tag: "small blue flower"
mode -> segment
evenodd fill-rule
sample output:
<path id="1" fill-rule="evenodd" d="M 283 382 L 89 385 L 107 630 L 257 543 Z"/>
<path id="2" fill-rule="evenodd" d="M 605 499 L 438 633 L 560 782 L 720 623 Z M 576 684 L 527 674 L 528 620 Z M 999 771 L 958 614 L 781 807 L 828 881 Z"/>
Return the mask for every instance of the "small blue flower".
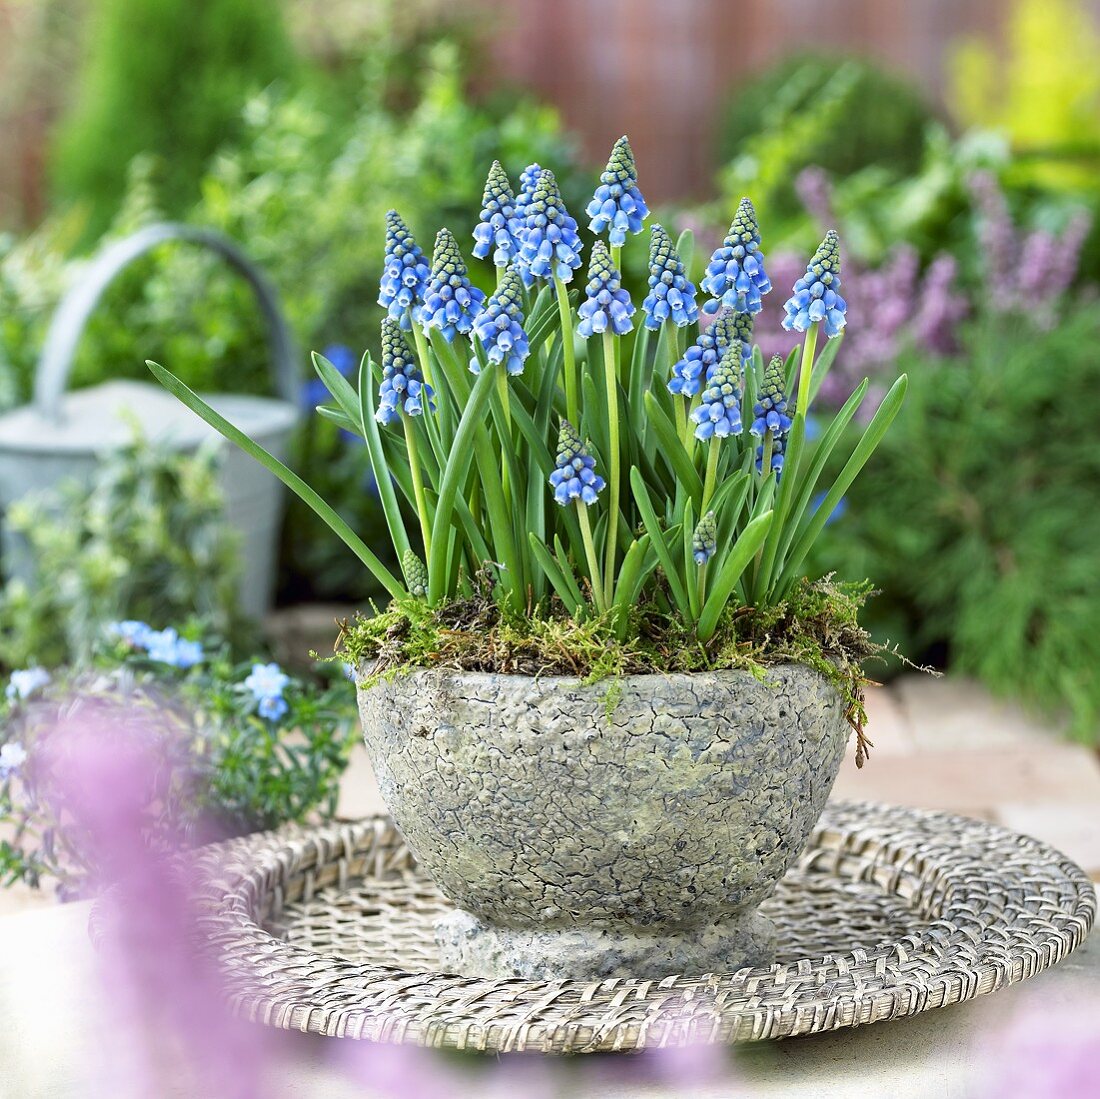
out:
<path id="1" fill-rule="evenodd" d="M 143 649 L 148 648 L 148 637 L 153 631 L 146 623 L 134 620 L 126 620 L 122 621 L 109 623 L 106 629 L 109 635 L 116 637 L 132 648 Z"/>
<path id="2" fill-rule="evenodd" d="M 722 309 L 711 324 L 699 335 L 696 343 L 687 349 L 683 358 L 673 365 L 668 386 L 670 392 L 692 398 L 699 393 L 704 383 L 709 380 L 731 341 L 736 339 L 736 315 L 732 310 Z"/>
<path id="3" fill-rule="evenodd" d="M 554 174 L 549 170 L 543 170 L 539 175 L 535 190 L 524 206 L 525 218 L 522 244 L 517 261 L 526 286 L 538 278 L 551 279 L 555 276 L 563 282 L 571 282 L 573 270 L 581 266 L 581 243 L 577 230 L 577 223 L 568 213 L 562 200 Z"/>
<path id="4" fill-rule="evenodd" d="M 28 757 L 28 753 L 19 742 L 11 741 L 0 746 L 0 781 L 6 780 L 20 768 Z"/>
<path id="5" fill-rule="evenodd" d="M 429 283 L 425 290 L 423 303 L 415 318 L 427 333 L 430 328 L 437 328 L 449 344 L 457 334 L 469 332 L 478 313 L 482 310 L 485 296 L 483 291 L 471 285 L 466 267 L 456 240 L 450 230 L 443 228 L 437 233 Z"/>
<path id="6" fill-rule="evenodd" d="M 288 705 L 281 695 L 290 682 L 290 677 L 283 673 L 278 664 L 273 662 L 268 664 L 254 663 L 250 674 L 244 681 L 244 686 L 252 695 L 257 704 L 257 711 L 261 717 L 273 721 L 282 717 L 288 711 Z"/>
<path id="7" fill-rule="evenodd" d="M 693 534 L 692 542 L 693 556 L 697 565 L 705 565 L 717 550 L 717 529 L 714 511 L 708 511 L 698 523 Z"/>
<path id="8" fill-rule="evenodd" d="M 740 433 L 742 426 L 739 406 L 740 394 L 739 386 L 741 363 L 741 350 L 739 342 L 735 340 L 726 349 L 717 367 L 712 374 L 702 395 L 702 402 L 692 413 L 691 419 L 696 423 L 695 436 L 700 439 L 707 440 L 713 437 L 723 438 Z"/>
<path id="9" fill-rule="evenodd" d="M 696 288 L 686 277 L 684 266 L 667 231 L 660 224 L 654 224 L 651 232 L 648 285 L 651 290 L 641 305 L 646 315 L 645 327 L 657 331 L 665 320 L 671 319 L 678 328 L 698 321 L 698 311 L 695 300 Z"/>
<path id="10" fill-rule="evenodd" d="M 597 235 L 609 230 L 609 243 L 613 246 L 621 246 L 625 243 L 627 231 L 636 234 L 642 231 L 644 219 L 648 216 L 648 207 L 637 185 L 638 179 L 635 158 L 626 135 L 617 140 L 593 198 L 585 210 L 591 220 L 588 228 Z"/>
<path id="11" fill-rule="evenodd" d="M 752 202 L 747 198 L 742 198 L 723 245 L 713 252 L 700 288 L 712 296 L 705 307 L 710 311 L 720 303 L 740 312 L 755 314 L 762 310 L 762 295 L 771 291 L 771 284 L 765 272 L 757 217 Z"/>
<path id="12" fill-rule="evenodd" d="M 824 321 L 825 334 L 830 338 L 838 336 L 846 323 L 846 303 L 838 292 L 841 287 L 839 237 L 835 230 L 829 229 L 807 267 L 806 272 L 794 285 L 792 295 L 784 305 L 785 315 L 782 322 L 784 330 L 807 331 L 812 324 Z"/>
<path id="13" fill-rule="evenodd" d="M 827 526 L 841 519 L 848 509 L 848 502 L 846 497 L 841 497 L 833 510 L 827 518 L 824 524 Z M 823 490 L 814 494 L 810 506 L 812 512 L 817 512 L 823 505 L 827 496 L 827 492 Z"/>
<path id="14" fill-rule="evenodd" d="M 352 349 L 344 345 L 330 345 L 323 350 L 322 356 L 334 366 L 343 377 L 348 378 L 357 370 L 358 364 Z M 319 405 L 323 405 L 330 400 L 330 394 L 324 383 L 319 377 L 314 376 L 303 383 L 300 391 L 302 405 L 305 410 L 311 411 Z"/>
<path id="15" fill-rule="evenodd" d="M 427 397 L 429 410 L 433 410 L 431 387 L 424 383 L 412 352 L 397 322 L 387 316 L 382 323 L 382 349 L 383 377 L 379 390 L 379 402 L 375 419 L 382 424 L 389 424 L 398 419 L 401 411 L 410 416 L 420 415 L 424 412 L 423 401 Z"/>
<path id="16" fill-rule="evenodd" d="M 493 262 L 496 267 L 508 267 L 514 260 L 519 251 L 520 242 L 518 238 L 522 224 L 516 214 L 515 198 L 507 175 L 499 161 L 494 161 L 488 175 L 483 196 L 483 203 L 478 223 L 473 232 L 474 241 L 473 255 L 480 259 L 485 259 L 493 248 Z"/>
<path id="17" fill-rule="evenodd" d="M 616 335 L 624 335 L 633 329 L 632 316 L 635 310 L 628 293 L 621 285 L 621 275 L 612 262 L 607 245 L 601 240 L 597 240 L 592 248 L 588 272 L 588 280 L 584 290 L 585 296 L 578 309 L 579 319 L 576 330 L 578 335 L 585 339 L 609 329 Z"/>
<path id="18" fill-rule="evenodd" d="M 595 473 L 595 459 L 590 456 L 575 429 L 567 420 L 562 420 L 559 435 L 555 469 L 550 473 L 549 482 L 553 489 L 556 502 L 563 506 L 577 498 L 587 506 L 596 502 L 597 495 L 605 486 L 605 480 Z"/>
<path id="19" fill-rule="evenodd" d="M 6 697 L 10 700 L 18 699 L 23 700 L 28 699 L 51 681 L 49 673 L 41 667 L 32 667 L 24 670 L 13 671 L 5 691 Z"/>
<path id="20" fill-rule="evenodd" d="M 410 313 L 423 298 L 430 274 L 427 260 L 403 221 L 394 209 L 386 214 L 386 236 L 384 266 L 378 302 L 407 331 L 410 327 Z"/>
<path id="21" fill-rule="evenodd" d="M 766 370 L 758 399 L 754 406 L 754 420 L 750 428 L 752 434 L 763 439 L 767 432 L 771 434 L 772 443 L 770 469 L 779 474 L 783 469 L 785 444 L 792 422 L 786 411 L 788 403 L 785 391 L 785 364 L 781 355 L 773 356 Z M 763 443 L 756 448 L 756 468 L 761 471 L 763 458 Z"/>
<path id="22" fill-rule="evenodd" d="M 475 321 L 470 340 L 479 339 L 490 361 L 504 364 L 510 376 L 522 374 L 525 361 L 529 354 L 528 338 L 523 328 L 523 283 L 515 267 L 506 270 L 497 289 Z M 471 373 L 480 373 L 480 363 L 475 353 L 470 362 Z"/>
<path id="23" fill-rule="evenodd" d="M 747 371 L 752 360 L 753 352 L 754 319 L 752 313 L 744 313 L 735 313 L 732 326 L 733 336 L 730 338 L 735 338 L 740 341 L 742 350 L 742 369 Z"/>
<path id="24" fill-rule="evenodd" d="M 203 660 L 202 645 L 198 642 L 180 638 L 176 629 L 169 627 L 160 631 L 150 630 L 145 638 L 144 647 L 151 660 L 182 669 L 190 668 Z"/>

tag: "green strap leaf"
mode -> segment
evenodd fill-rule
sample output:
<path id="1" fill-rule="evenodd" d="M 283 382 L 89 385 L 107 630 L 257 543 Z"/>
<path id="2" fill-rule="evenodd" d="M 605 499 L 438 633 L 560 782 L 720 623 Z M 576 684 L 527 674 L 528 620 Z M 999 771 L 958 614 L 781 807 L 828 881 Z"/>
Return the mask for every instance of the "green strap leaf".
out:
<path id="1" fill-rule="evenodd" d="M 682 615 L 687 615 L 690 610 L 690 603 L 680 575 L 680 571 L 675 565 L 670 546 L 665 534 L 662 530 L 643 478 L 637 467 L 633 467 L 629 475 L 634 497 L 647 532 L 650 536 L 652 545 L 665 574 L 678 611 Z"/>
<path id="2" fill-rule="evenodd" d="M 762 545 L 771 525 L 774 512 L 768 511 L 752 520 L 740 535 L 723 562 L 700 614 L 697 629 L 698 639 L 704 642 L 710 639 L 716 628 L 720 615 L 747 566 Z"/>
<path id="3" fill-rule="evenodd" d="M 645 396 L 645 406 L 651 423 L 658 437 L 659 450 L 672 469 L 677 479 L 686 489 L 698 507 L 702 502 L 703 483 L 672 422 L 658 404 L 651 391 L 646 391 Z"/>
<path id="4" fill-rule="evenodd" d="M 222 435 L 246 452 L 276 476 L 319 516 L 362 562 L 393 598 L 402 598 L 407 594 L 403 586 L 333 508 L 294 472 L 223 417 L 169 371 L 153 361 L 147 361 L 147 366 L 162 386 Z"/>

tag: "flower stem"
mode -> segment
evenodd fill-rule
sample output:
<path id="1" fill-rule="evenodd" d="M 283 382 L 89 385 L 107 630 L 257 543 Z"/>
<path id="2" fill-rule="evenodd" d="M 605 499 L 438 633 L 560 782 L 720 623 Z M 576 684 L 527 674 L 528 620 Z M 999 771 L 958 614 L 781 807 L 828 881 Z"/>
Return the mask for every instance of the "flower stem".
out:
<path id="1" fill-rule="evenodd" d="M 700 607 L 705 603 L 705 595 L 706 579 L 707 563 L 705 562 L 698 568 L 697 585 L 698 602 Z"/>
<path id="2" fill-rule="evenodd" d="M 607 603 L 610 603 L 613 591 L 611 586 L 614 582 L 619 512 L 620 484 L 620 467 L 621 459 L 618 390 L 618 342 L 612 332 L 606 330 L 603 334 L 603 346 L 608 408 L 609 434 L 609 509 L 604 573 Z"/>
<path id="3" fill-rule="evenodd" d="M 716 486 L 717 471 L 720 443 L 719 436 L 712 436 L 710 440 L 700 516 L 705 516 Z"/>
<path id="4" fill-rule="evenodd" d="M 561 322 L 563 349 L 563 365 L 567 418 L 580 429 L 579 412 L 578 383 L 576 371 L 572 313 L 568 299 L 568 291 L 565 283 L 555 274 L 554 283 Z"/>
<path id="5" fill-rule="evenodd" d="M 510 396 L 506 370 L 501 365 L 497 372 L 497 390 L 503 409 L 503 426 L 504 436 L 501 441 L 502 445 L 501 460 L 501 476 L 503 491 L 506 499 L 510 494 L 508 463 L 505 448 L 510 448 L 512 444 L 512 421 L 510 405 Z"/>
<path id="6" fill-rule="evenodd" d="M 796 411 L 808 414 L 814 356 L 820 322 L 816 322 L 811 324 L 806 333 L 799 371 L 796 402 Z"/>
<path id="7" fill-rule="evenodd" d="M 766 480 L 771 474 L 771 464 L 773 449 L 773 438 L 771 430 L 769 429 L 765 431 L 762 443 L 761 474 L 761 481 Z"/>
<path id="8" fill-rule="evenodd" d="M 579 498 L 576 502 L 577 513 L 588 564 L 593 598 L 597 611 L 602 613 L 605 609 L 605 602 L 599 564 L 588 515 L 588 508 Z"/>
<path id="9" fill-rule="evenodd" d="M 411 417 L 403 413 L 401 417 L 403 425 L 410 468 L 423 542 L 426 565 L 430 568 L 431 554 L 430 523 L 416 440 Z"/>
<path id="10" fill-rule="evenodd" d="M 431 376 L 428 344 L 421 326 L 413 320 L 411 326 L 413 333 L 422 375 L 424 382 L 436 388 Z"/>

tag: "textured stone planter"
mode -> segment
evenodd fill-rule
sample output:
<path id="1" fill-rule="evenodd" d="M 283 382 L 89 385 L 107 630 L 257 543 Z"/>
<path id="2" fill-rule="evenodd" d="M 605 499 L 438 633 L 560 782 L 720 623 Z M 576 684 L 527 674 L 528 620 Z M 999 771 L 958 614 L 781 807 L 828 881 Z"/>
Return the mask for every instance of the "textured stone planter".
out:
<path id="1" fill-rule="evenodd" d="M 744 672 L 631 676 L 610 684 L 583 685 L 579 680 L 417 670 L 358 692 L 364 734 L 383 797 L 418 861 L 461 911 L 441 922 L 438 931 L 445 964 L 467 975 L 540 979 L 697 974 L 768 962 L 772 946 L 771 925 L 756 910 L 807 843 L 836 777 L 849 731 L 840 694 L 820 674 L 798 664 L 770 668 L 767 684 Z"/>

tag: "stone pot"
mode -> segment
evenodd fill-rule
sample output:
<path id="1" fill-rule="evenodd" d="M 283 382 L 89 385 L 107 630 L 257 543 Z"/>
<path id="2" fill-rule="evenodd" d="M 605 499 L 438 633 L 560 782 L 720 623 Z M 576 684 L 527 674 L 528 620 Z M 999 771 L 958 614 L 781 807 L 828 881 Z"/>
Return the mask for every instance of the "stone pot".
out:
<path id="1" fill-rule="evenodd" d="M 587 686 L 576 678 L 515 676 L 418 669 L 358 691 L 365 739 L 383 797 L 417 861 L 458 909 L 436 927 L 444 964 L 452 972 L 473 976 L 543 979 L 693 975 L 770 962 L 774 928 L 757 909 L 806 845 L 835 780 L 849 733 L 841 695 L 821 674 L 800 664 L 770 667 L 766 683 L 743 671 L 633 676 Z"/>

